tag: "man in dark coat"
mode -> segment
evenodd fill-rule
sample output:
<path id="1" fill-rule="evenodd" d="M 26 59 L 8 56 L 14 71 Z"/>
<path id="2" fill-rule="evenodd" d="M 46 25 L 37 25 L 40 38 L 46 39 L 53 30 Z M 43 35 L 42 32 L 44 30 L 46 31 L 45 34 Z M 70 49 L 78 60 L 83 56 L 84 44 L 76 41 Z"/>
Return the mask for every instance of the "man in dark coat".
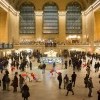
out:
<path id="1" fill-rule="evenodd" d="M 64 64 L 65 64 L 65 69 L 67 69 L 67 59 Z"/>
<path id="2" fill-rule="evenodd" d="M 73 88 L 75 86 L 76 78 L 77 76 L 75 72 L 74 71 L 72 75 L 71 78 L 72 76 L 72 80 Z"/>
<path id="3" fill-rule="evenodd" d="M 53 68 L 55 71 L 56 64 L 57 63 L 53 62 Z"/>
<path id="4" fill-rule="evenodd" d="M 30 66 L 30 70 L 32 70 L 32 64 L 31 60 L 29 64 Z"/>
<path id="5" fill-rule="evenodd" d="M 3 86 L 3 90 L 6 90 L 6 81 L 7 75 L 5 74 L 2 79 Z"/>
<path id="6" fill-rule="evenodd" d="M 26 82 L 22 88 L 22 97 L 25 99 L 23 100 L 28 100 L 29 95 L 30 96 L 28 84 L 27 86 Z"/>
<path id="7" fill-rule="evenodd" d="M 66 88 L 67 89 L 67 93 L 66 96 L 68 96 L 69 91 L 71 91 L 73 96 L 74 94 L 74 92 L 72 88 L 72 81 L 70 80 Z"/>
<path id="8" fill-rule="evenodd" d="M 17 74 L 19 73 L 15 73 L 14 80 L 13 81 L 13 85 L 14 89 L 13 92 L 17 92 L 18 82 Z"/>
<path id="9" fill-rule="evenodd" d="M 20 73 L 19 78 L 19 80 L 20 92 L 22 92 L 22 87 L 24 83 L 25 80 L 24 79 L 21 75 Z"/>
<path id="10" fill-rule="evenodd" d="M 62 79 L 62 73 L 58 73 L 58 77 L 57 77 L 59 84 L 59 89 L 61 89 Z"/>
<path id="11" fill-rule="evenodd" d="M 92 78 L 91 76 L 88 80 L 88 88 L 89 90 L 88 97 L 92 97 L 92 96 L 91 93 L 92 95 L 92 91 L 93 85 Z"/>
<path id="12" fill-rule="evenodd" d="M 87 88 L 89 75 L 87 73 L 84 79 L 85 88 Z"/>
<path id="13" fill-rule="evenodd" d="M 64 80 L 64 90 L 67 86 L 69 81 L 69 76 L 68 78 L 67 73 L 64 77 L 63 82 Z"/>
<path id="14" fill-rule="evenodd" d="M 42 66 L 43 73 L 45 73 L 46 64 L 44 62 Z"/>
<path id="15" fill-rule="evenodd" d="M 6 68 L 5 74 L 8 75 L 9 75 L 9 72 Z"/>

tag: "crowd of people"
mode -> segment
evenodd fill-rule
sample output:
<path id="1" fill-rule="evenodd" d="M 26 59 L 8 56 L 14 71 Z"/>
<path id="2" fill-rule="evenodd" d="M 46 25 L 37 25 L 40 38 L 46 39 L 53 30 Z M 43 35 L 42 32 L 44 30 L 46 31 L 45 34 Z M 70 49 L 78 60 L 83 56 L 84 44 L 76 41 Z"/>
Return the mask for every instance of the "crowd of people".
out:
<path id="1" fill-rule="evenodd" d="M 66 97 L 68 94 L 70 90 L 72 93 L 73 96 L 74 94 L 73 87 L 75 87 L 75 85 L 77 74 L 74 72 L 77 70 L 79 71 L 83 68 L 81 67 L 85 67 L 86 71 L 86 75 L 83 80 L 84 80 L 85 88 L 88 88 L 89 92 L 88 93 L 88 97 L 92 97 L 92 88 L 94 88 L 92 78 L 90 72 L 91 72 L 91 68 L 94 67 L 95 71 L 96 72 L 94 73 L 99 72 L 100 64 L 100 55 L 96 54 L 92 54 L 83 52 L 72 52 L 74 51 L 70 52 L 69 60 L 65 60 L 64 65 L 65 65 L 65 69 L 68 69 L 66 68 L 72 66 L 73 70 L 73 73 L 70 80 L 69 79 L 68 75 L 67 74 L 63 77 L 65 78 L 62 78 L 62 74 L 60 73 L 57 78 L 59 83 L 59 89 L 61 89 L 62 80 L 64 80 L 64 90 L 66 87 L 67 91 Z M 98 95 L 98 100 L 100 100 L 100 92 L 99 92 L 100 90 L 97 91 Z M 94 61 L 94 65 L 93 63 Z"/>
<path id="2" fill-rule="evenodd" d="M 22 74 L 19 74 L 19 79 L 18 76 L 18 72 L 15 72 L 13 79 L 11 80 L 9 76 L 9 71 L 6 69 L 2 78 L 2 80 L 0 80 L 2 85 L 1 85 L 3 89 L 1 90 L 6 91 L 10 91 L 10 88 L 8 87 L 12 86 L 13 87 L 13 91 L 14 93 L 18 91 L 17 87 L 18 89 L 18 85 L 20 87 L 20 91 L 22 94 L 22 98 L 23 96 L 24 100 L 28 100 L 28 98 L 30 95 L 29 88 L 26 82 L 25 83 L 25 79 L 20 75 Z M 10 85 L 10 83 L 11 83 L 11 84 Z"/>
<path id="3" fill-rule="evenodd" d="M 65 88 L 67 90 L 66 95 L 67 97 L 70 90 L 71 91 L 73 96 L 75 94 L 73 88 L 74 87 L 77 80 L 77 76 L 76 71 L 81 71 L 82 67 L 85 67 L 86 69 L 86 75 L 83 79 L 85 88 L 88 88 L 89 92 L 88 93 L 88 97 L 92 97 L 92 93 L 93 83 L 91 75 L 91 67 L 94 67 L 95 71 L 95 73 L 99 72 L 100 66 L 100 55 L 98 54 L 94 54 L 83 52 L 81 52 L 71 51 L 65 59 L 63 65 L 64 63 L 64 66 L 65 70 L 69 68 L 67 67 L 71 67 L 73 70 L 73 72 L 71 76 L 71 79 L 69 78 L 67 72 L 63 78 L 62 76 L 62 72 L 57 73 L 58 76 L 57 79 L 59 83 L 59 89 L 61 89 L 62 83 L 63 81 L 64 86 L 64 90 Z M 33 56 L 36 60 L 37 58 L 37 63 L 41 63 L 39 59 L 42 55 L 38 50 L 36 51 L 32 53 L 28 53 L 22 52 L 18 54 L 14 53 L 13 54 L 8 56 L 9 57 L 4 57 L 0 58 L 0 65 L 1 73 L 4 73 L 4 75 L 1 80 L 0 83 L 4 91 L 8 90 L 7 91 L 11 90 L 9 88 L 10 84 L 13 88 L 13 92 L 17 92 L 17 88 L 19 85 L 20 89 L 21 94 L 22 92 L 22 98 L 23 96 L 24 100 L 28 100 L 29 95 L 30 97 L 29 88 L 26 82 L 25 83 L 25 78 L 23 78 L 23 75 L 18 73 L 19 72 L 15 72 L 12 81 L 11 80 L 9 76 L 9 70 L 8 72 L 7 68 L 10 63 L 12 73 L 14 69 L 21 70 L 19 71 L 25 72 L 25 68 L 28 67 L 31 71 L 33 68 L 33 63 L 35 63 L 31 60 Z M 44 63 L 43 62 L 42 67 L 38 65 L 38 68 L 43 70 L 43 74 L 45 74 L 45 70 L 47 65 Z M 52 65 L 53 72 L 56 72 L 56 64 L 54 61 Z M 100 100 L 100 90 L 97 90 L 98 98 L 98 100 Z M 30 73 L 33 78 L 37 81 L 37 80 L 34 75 L 35 74 Z M 28 56 L 28 60 L 27 58 Z M 94 65 L 93 63 L 94 61 Z M 99 82 L 99 79 L 98 80 Z"/>

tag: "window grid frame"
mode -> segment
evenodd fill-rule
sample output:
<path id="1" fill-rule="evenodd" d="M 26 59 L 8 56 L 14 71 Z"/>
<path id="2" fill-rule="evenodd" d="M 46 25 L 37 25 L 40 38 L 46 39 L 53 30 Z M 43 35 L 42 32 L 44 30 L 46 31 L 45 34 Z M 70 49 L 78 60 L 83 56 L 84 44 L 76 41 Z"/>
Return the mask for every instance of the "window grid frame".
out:
<path id="1" fill-rule="evenodd" d="M 58 14 L 58 9 L 56 5 L 50 5 L 48 4 L 48 5 L 44 6 L 44 9 L 43 9 L 43 18 L 42 19 L 43 19 L 42 28 L 44 29 L 42 31 L 43 34 L 59 34 L 59 14 Z M 49 11 L 47 11 L 49 7 L 52 6 L 53 8 L 56 8 L 55 10 L 52 11 L 49 9 Z M 56 16 L 56 18 L 53 18 L 53 21 L 52 18 L 50 16 L 52 16 L 51 13 L 54 14 Z M 50 23 L 51 25 L 47 25 L 47 27 L 50 27 L 48 29 L 45 29 L 46 27 L 45 24 L 47 24 L 48 23 L 49 24 Z M 56 25 L 56 27 L 55 27 L 55 25 L 53 24 L 54 23 L 54 20 L 56 22 L 57 25 Z M 44 15 L 48 15 L 49 17 L 45 16 Z M 45 7 L 47 8 L 45 12 Z M 53 29 L 54 27 L 58 29 Z M 50 28 L 52 28 L 51 30 Z M 44 18 L 44 17 L 46 17 Z M 56 12 L 56 13 L 55 13 Z M 45 19 L 45 20 L 44 19 Z M 51 20 L 50 19 L 51 19 Z M 51 22 L 50 22 L 51 21 Z M 54 25 L 54 26 L 53 25 Z M 52 27 L 53 26 L 53 27 Z"/>
<path id="2" fill-rule="evenodd" d="M 20 34 L 35 34 L 35 31 L 36 31 L 36 22 L 35 21 L 36 18 L 35 18 L 35 8 L 34 5 L 31 4 L 22 4 L 21 8 L 20 8 L 20 16 L 22 16 L 23 17 L 24 16 L 25 19 L 25 23 L 24 20 L 23 20 L 20 18 L 20 20 L 19 20 L 19 32 Z M 26 8 L 26 9 L 24 9 L 24 12 L 21 12 L 21 9 L 23 11 L 22 9 L 24 8 Z M 29 7 L 29 9 L 27 9 L 27 7 Z M 31 11 L 28 10 L 31 9 Z M 30 17 L 30 15 L 32 16 Z M 23 13 L 21 14 L 21 13 Z M 28 17 L 28 18 L 27 17 Z M 29 17 L 30 17 L 30 18 Z"/>
<path id="3" fill-rule="evenodd" d="M 81 11 L 82 11 L 80 4 L 77 3 L 75 2 L 71 4 L 68 5 L 68 7 L 67 7 L 67 12 L 66 12 L 66 25 L 65 26 L 66 27 L 65 29 L 66 29 L 66 32 L 67 34 L 82 34 L 82 14 Z M 73 7 L 73 6 L 80 9 L 77 9 L 76 12 L 74 8 L 72 11 L 68 11 L 68 7 Z M 73 15 L 73 16 L 71 16 L 72 18 L 69 17 L 70 18 L 70 20 L 68 20 L 68 12 L 70 15 Z M 73 28 L 70 29 L 70 28 L 67 27 L 71 26 L 70 24 L 74 25 Z M 76 14 L 77 16 L 75 20 L 75 17 L 72 17 L 75 16 Z M 74 18 L 74 20 L 71 19 Z M 78 27 L 81 27 L 78 29 Z M 77 11 L 78 13 L 76 13 Z M 79 16 L 79 19 L 78 19 Z M 69 12 L 71 12 L 69 13 Z M 73 23 L 75 23 L 73 24 Z M 75 25 L 75 24 L 77 24 Z M 79 24 L 81 24 L 79 25 Z M 80 12 L 80 13 L 79 12 Z M 71 13 L 71 14 L 70 13 Z M 69 25 L 69 26 L 68 25 Z M 68 31 L 69 30 L 69 31 Z M 76 31 L 76 32 L 75 32 Z"/>

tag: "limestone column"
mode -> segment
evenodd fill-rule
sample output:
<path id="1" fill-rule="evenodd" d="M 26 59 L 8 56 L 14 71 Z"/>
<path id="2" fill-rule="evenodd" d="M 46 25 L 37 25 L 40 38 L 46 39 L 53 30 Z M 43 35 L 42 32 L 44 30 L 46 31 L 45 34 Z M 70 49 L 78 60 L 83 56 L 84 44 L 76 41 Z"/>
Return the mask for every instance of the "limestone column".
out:
<path id="1" fill-rule="evenodd" d="M 7 12 L 5 11 L 1 8 L 2 10 L 0 12 L 0 42 L 3 43 L 7 43 L 8 42 L 8 38 L 7 27 Z"/>
<path id="2" fill-rule="evenodd" d="M 62 42 L 66 40 L 66 12 L 64 11 L 59 11 L 59 41 L 63 41 Z"/>
<path id="3" fill-rule="evenodd" d="M 8 28 L 7 26 L 8 30 L 7 28 L 8 36 L 8 42 L 12 42 L 12 38 L 11 40 L 12 35 L 10 31 L 11 24 L 10 21 L 11 20 L 10 17 L 10 11 L 8 11 L 7 16 L 7 24 Z"/>
<path id="4" fill-rule="evenodd" d="M 35 34 L 36 38 L 36 41 L 38 39 L 42 39 L 42 26 L 43 20 L 42 22 L 43 17 L 42 19 L 43 15 L 43 11 L 37 11 L 35 12 L 36 18 L 35 17 L 36 21 L 36 36 Z"/>
<path id="5" fill-rule="evenodd" d="M 15 32 L 15 36 L 13 33 L 13 40 L 15 43 L 19 43 L 20 36 L 19 29 L 20 29 L 19 25 L 19 21 L 20 15 L 18 11 L 15 17 L 16 21 L 15 22 L 15 30 L 16 28 Z"/>
<path id="6" fill-rule="evenodd" d="M 82 40 L 82 43 L 85 44 L 88 42 L 88 38 L 87 40 L 88 36 L 88 35 L 86 31 L 87 30 L 86 17 L 83 11 L 82 13 L 82 38 L 81 36 Z"/>
<path id="7" fill-rule="evenodd" d="M 91 19 L 90 26 L 90 31 L 91 33 L 89 35 L 89 42 L 91 46 L 93 52 L 95 48 L 94 47 L 94 12 L 92 10 L 91 15 L 90 21 Z"/>
<path id="8" fill-rule="evenodd" d="M 16 12 L 16 14 L 14 14 L 9 11 L 8 14 L 8 35 L 9 41 L 8 39 L 9 43 L 18 43 L 19 41 L 19 12 Z"/>
<path id="9" fill-rule="evenodd" d="M 93 10 L 91 11 L 90 12 L 85 14 L 86 18 L 85 21 L 86 19 L 86 34 L 88 35 L 89 41 L 89 46 L 92 52 L 93 50 L 94 52 L 95 47 L 94 49 L 94 14 Z"/>

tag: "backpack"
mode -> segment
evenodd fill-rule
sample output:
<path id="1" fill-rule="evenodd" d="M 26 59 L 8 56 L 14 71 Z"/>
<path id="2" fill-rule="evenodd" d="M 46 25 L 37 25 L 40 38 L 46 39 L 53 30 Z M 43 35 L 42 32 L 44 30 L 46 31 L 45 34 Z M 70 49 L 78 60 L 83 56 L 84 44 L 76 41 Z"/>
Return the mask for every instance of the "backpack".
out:
<path id="1" fill-rule="evenodd" d="M 69 83 L 67 86 L 67 90 L 70 91 L 72 90 L 72 83 Z"/>

